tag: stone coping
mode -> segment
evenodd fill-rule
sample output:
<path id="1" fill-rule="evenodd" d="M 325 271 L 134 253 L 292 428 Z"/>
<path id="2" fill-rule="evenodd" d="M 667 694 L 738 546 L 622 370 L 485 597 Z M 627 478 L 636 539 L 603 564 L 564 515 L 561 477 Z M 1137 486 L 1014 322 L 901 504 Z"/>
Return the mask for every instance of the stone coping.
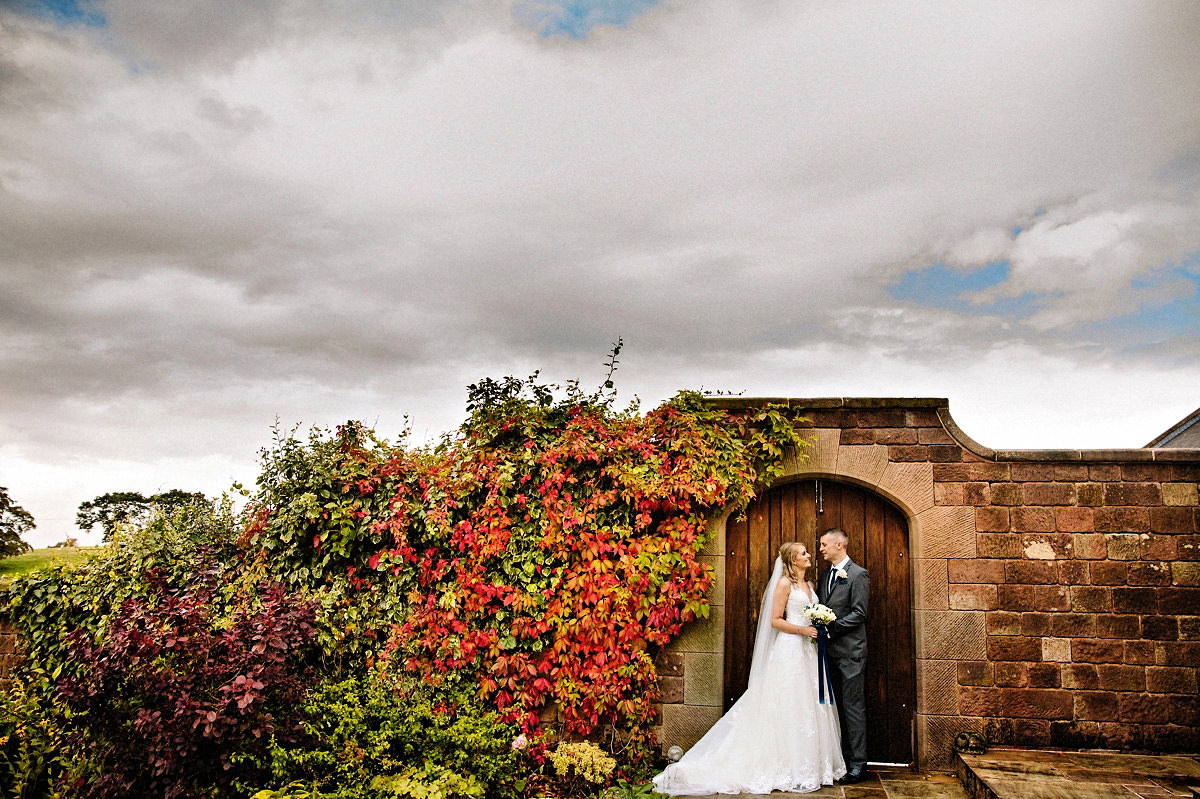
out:
<path id="1" fill-rule="evenodd" d="M 740 410 L 758 408 L 768 403 L 800 409 L 825 410 L 914 409 L 935 411 L 947 433 L 964 449 L 985 460 L 1013 462 L 1092 462 L 1096 463 L 1131 462 L 1200 463 L 1200 448 L 1056 449 L 994 449 L 981 445 L 964 432 L 952 418 L 947 398 L 889 398 L 851 397 L 837 398 L 735 397 L 714 396 L 706 399 L 712 406 L 727 410 Z"/>

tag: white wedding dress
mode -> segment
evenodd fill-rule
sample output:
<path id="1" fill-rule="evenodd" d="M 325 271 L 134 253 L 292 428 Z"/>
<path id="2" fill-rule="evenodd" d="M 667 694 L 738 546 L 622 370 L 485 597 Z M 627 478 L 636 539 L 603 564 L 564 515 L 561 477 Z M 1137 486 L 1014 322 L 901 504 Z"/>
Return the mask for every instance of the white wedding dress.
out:
<path id="1" fill-rule="evenodd" d="M 673 795 L 735 794 L 742 793 L 765 794 L 775 790 L 810 793 L 846 775 L 837 716 L 828 685 L 825 690 L 825 705 L 818 701 L 817 647 L 810 637 L 779 632 L 769 625 L 770 601 L 781 567 L 778 563 L 763 602 L 762 614 L 769 616 L 765 626 L 761 615 L 748 689 L 732 708 L 676 763 L 670 765 L 653 780 L 657 792 Z M 804 587 L 793 587 L 787 601 L 785 619 L 806 626 L 810 624 L 802 609 L 817 601 Z M 765 656 L 765 665 L 757 662 Z"/>

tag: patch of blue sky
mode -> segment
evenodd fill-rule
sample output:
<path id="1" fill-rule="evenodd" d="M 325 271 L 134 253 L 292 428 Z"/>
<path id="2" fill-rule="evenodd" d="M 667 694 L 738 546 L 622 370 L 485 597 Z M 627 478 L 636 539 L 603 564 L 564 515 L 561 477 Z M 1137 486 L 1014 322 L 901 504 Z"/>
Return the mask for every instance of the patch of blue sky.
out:
<path id="1" fill-rule="evenodd" d="M 543 37 L 564 36 L 578 41 L 585 39 L 592 29 L 601 25 L 623 27 L 635 18 L 658 4 L 661 0 L 521 0 L 514 6 L 513 15 L 517 21 L 529 28 L 536 31 Z"/>
<path id="2" fill-rule="evenodd" d="M 995 261 L 976 269 L 952 268 L 941 262 L 922 269 L 906 273 L 889 290 L 893 298 L 918 304 L 966 313 L 984 313 L 1019 317 L 1027 315 L 1034 310 L 1034 295 L 1026 294 L 1016 297 L 1001 297 L 987 303 L 975 303 L 970 300 L 971 295 L 1002 283 L 1009 276 L 1009 261 Z"/>
<path id="3" fill-rule="evenodd" d="M 1170 280 L 1191 283 L 1191 291 L 1161 304 L 1145 307 L 1115 319 L 1104 326 L 1127 333 L 1137 331 L 1148 337 L 1188 335 L 1200 335 L 1200 250 L 1183 257 L 1173 268 L 1150 279 L 1141 279 L 1133 282 L 1133 288 L 1152 288 Z"/>
<path id="4" fill-rule="evenodd" d="M 106 17 L 88 0 L 15 0 L 14 5 L 25 12 L 54 20 L 58 25 L 83 25 L 91 27 L 100 27 L 106 24 Z"/>

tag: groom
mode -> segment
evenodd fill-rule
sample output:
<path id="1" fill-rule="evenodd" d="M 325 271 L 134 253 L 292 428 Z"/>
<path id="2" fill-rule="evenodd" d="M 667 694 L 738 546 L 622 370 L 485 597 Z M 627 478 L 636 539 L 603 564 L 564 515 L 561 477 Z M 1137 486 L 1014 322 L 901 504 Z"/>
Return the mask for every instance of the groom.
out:
<path id="1" fill-rule="evenodd" d="M 830 670 L 842 734 L 842 749 L 848 772 L 841 780 L 843 784 L 861 782 L 866 776 L 867 753 L 866 745 L 865 669 L 867 649 L 866 624 L 869 592 L 869 575 L 865 569 L 852 562 L 846 552 L 849 535 L 843 530 L 835 528 L 822 533 L 819 544 L 821 555 L 831 566 L 821 573 L 817 587 L 818 600 L 836 613 L 837 619 L 828 625 Z"/>

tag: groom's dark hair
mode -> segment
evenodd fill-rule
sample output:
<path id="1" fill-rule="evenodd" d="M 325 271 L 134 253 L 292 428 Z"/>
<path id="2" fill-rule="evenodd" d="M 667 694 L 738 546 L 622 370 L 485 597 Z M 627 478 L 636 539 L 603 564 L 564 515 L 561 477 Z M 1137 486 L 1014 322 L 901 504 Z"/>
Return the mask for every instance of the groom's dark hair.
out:
<path id="1" fill-rule="evenodd" d="M 835 527 L 821 533 L 818 538 L 821 538 L 827 535 L 833 535 L 843 541 L 848 542 L 850 537 L 846 531 L 840 528 Z"/>

